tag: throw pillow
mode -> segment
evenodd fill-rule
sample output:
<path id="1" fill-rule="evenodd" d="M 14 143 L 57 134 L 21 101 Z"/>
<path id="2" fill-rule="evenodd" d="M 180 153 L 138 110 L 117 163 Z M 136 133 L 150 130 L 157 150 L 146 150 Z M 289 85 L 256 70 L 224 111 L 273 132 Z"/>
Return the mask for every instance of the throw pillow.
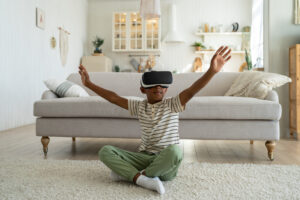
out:
<path id="1" fill-rule="evenodd" d="M 269 92 L 270 91 L 274 88 L 279 87 L 289 82 L 292 82 L 290 78 L 286 76 L 274 73 L 270 73 L 254 71 L 250 71 L 248 72 L 244 72 L 240 73 L 240 74 L 233 83 L 229 90 L 225 93 L 225 96 L 233 96 L 248 97 L 252 97 L 261 99 L 265 99 L 265 98 Z"/>
<path id="2" fill-rule="evenodd" d="M 70 81 L 65 80 L 61 81 L 56 79 L 47 79 L 49 80 L 45 80 L 44 82 L 48 89 L 49 89 L 60 97 L 86 97 L 90 95 L 80 86 Z"/>

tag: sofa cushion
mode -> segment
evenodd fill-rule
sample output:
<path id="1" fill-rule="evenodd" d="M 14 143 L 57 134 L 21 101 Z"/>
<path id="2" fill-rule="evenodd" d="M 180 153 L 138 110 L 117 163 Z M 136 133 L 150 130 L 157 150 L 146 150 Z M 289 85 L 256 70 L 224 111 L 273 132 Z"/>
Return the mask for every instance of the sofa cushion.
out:
<path id="1" fill-rule="evenodd" d="M 219 96 L 209 96 L 207 97 L 194 97 L 191 101 L 187 103 L 185 111 L 180 114 L 180 118 L 185 119 L 229 119 L 238 120 L 242 119 L 249 120 L 279 120 L 281 116 L 281 106 L 279 103 L 272 101 L 256 99 L 257 98 L 241 97 Z"/>
<path id="2" fill-rule="evenodd" d="M 53 92 L 58 96 L 61 97 L 88 97 L 89 95 L 82 87 L 70 81 L 66 80 L 48 79 L 49 80 L 45 80 L 44 82 L 48 89 L 49 89 Z"/>
<path id="3" fill-rule="evenodd" d="M 253 71 L 247 71 L 249 72 L 244 72 L 239 75 L 234 82 L 230 88 L 225 94 L 225 96 L 252 97 L 262 99 L 264 99 L 273 88 L 279 87 L 289 82 L 291 82 L 291 78 L 288 77 L 280 74 L 263 72 Z"/>
<path id="4" fill-rule="evenodd" d="M 193 97 L 190 102 L 187 103 L 185 112 L 180 113 L 180 119 L 235 119 L 239 120 L 243 119 L 248 120 L 279 120 L 281 116 L 281 107 L 279 103 L 271 101 L 253 98 L 239 97 L 215 96 L 210 96 L 206 97 Z M 41 100 L 34 103 L 34 115 L 40 117 L 94 117 L 117 118 L 132 118 L 127 110 L 119 107 L 98 96 L 91 96 L 93 97 L 61 98 L 46 100 Z M 138 97 L 125 97 L 128 98 L 143 99 Z"/>

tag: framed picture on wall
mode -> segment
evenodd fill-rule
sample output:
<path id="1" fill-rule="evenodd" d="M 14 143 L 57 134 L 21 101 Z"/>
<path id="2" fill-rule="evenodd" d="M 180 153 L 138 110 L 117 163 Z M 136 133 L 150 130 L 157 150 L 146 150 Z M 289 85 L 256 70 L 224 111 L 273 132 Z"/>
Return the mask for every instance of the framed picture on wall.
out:
<path id="1" fill-rule="evenodd" d="M 45 27 L 45 14 L 43 10 L 39 8 L 36 8 L 36 26 L 42 29 L 46 28 Z"/>

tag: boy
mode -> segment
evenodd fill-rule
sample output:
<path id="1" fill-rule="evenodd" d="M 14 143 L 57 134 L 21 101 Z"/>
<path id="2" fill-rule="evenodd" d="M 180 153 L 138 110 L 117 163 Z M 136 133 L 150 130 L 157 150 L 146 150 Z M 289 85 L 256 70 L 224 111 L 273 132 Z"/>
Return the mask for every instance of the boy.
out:
<path id="1" fill-rule="evenodd" d="M 220 71 L 224 64 L 231 58 L 230 54 L 231 50 L 226 47 L 221 46 L 216 52 L 212 58 L 209 70 L 200 78 L 188 88 L 182 91 L 178 96 L 170 98 L 163 99 L 169 85 L 172 81 L 172 74 L 169 72 L 148 72 L 144 73 L 141 81 L 141 92 L 147 95 L 147 100 L 141 101 L 123 98 L 113 92 L 100 87 L 92 83 L 86 70 L 83 66 L 79 66 L 79 72 L 84 85 L 96 93 L 110 102 L 128 110 L 131 115 L 139 118 L 142 134 L 141 139 L 141 144 L 139 148 L 139 152 L 130 152 L 106 144 L 99 152 L 100 160 L 108 167 L 112 170 L 111 174 L 112 180 L 124 180 L 131 181 L 138 185 L 148 189 L 154 190 L 163 195 L 165 191 L 162 181 L 172 180 L 176 175 L 183 156 L 181 151 L 177 144 L 179 144 L 178 124 L 179 120 L 179 112 L 183 111 L 187 102 L 202 88 L 203 88 L 216 73 Z"/>

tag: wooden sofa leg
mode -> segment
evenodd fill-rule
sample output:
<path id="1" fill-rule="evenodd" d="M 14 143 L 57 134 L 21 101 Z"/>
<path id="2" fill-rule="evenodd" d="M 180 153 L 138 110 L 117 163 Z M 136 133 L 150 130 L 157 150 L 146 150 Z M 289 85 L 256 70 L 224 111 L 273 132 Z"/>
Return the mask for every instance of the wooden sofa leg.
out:
<path id="1" fill-rule="evenodd" d="M 250 140 L 250 144 L 253 144 L 255 142 L 252 140 Z"/>
<path id="2" fill-rule="evenodd" d="M 273 153 L 276 143 L 273 141 L 267 141 L 266 140 L 265 145 L 268 151 L 268 156 L 271 161 L 275 160 L 274 159 Z"/>
<path id="3" fill-rule="evenodd" d="M 46 158 L 48 150 L 48 145 L 50 141 L 50 138 L 47 136 L 42 136 L 41 140 L 43 147 L 44 155 Z"/>
<path id="4" fill-rule="evenodd" d="M 77 137 L 72 137 L 72 141 L 75 142 L 76 138 Z"/>
<path id="5" fill-rule="evenodd" d="M 293 139 L 294 137 L 293 131 L 290 131 L 290 139 Z"/>

